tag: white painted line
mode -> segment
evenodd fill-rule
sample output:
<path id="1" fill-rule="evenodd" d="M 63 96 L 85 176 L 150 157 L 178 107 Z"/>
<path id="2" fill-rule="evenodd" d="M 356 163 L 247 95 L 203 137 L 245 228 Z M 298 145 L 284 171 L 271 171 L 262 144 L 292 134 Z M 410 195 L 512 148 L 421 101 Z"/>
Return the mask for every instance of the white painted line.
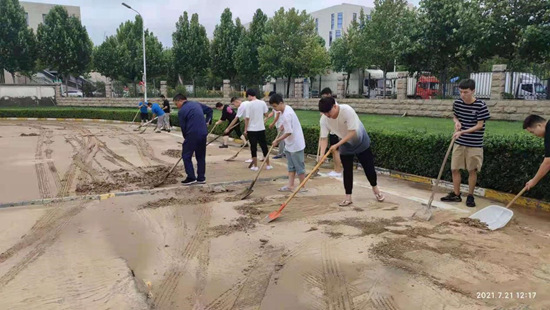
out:
<path id="1" fill-rule="evenodd" d="M 46 120 L 51 121 L 55 121 L 58 119 L 56 118 L 46 118 Z"/>
<path id="2" fill-rule="evenodd" d="M 32 121 L 36 121 L 39 119 L 37 118 L 27 118 L 27 120 Z"/>

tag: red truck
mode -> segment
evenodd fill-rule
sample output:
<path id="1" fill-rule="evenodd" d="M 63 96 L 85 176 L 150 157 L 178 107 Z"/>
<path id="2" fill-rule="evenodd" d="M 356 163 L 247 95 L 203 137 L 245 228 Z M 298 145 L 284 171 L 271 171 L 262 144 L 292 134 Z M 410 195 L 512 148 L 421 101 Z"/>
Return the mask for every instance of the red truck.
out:
<path id="1" fill-rule="evenodd" d="M 439 94 L 440 88 L 440 82 L 436 77 L 432 76 L 427 76 L 421 75 L 418 79 L 414 77 L 407 77 L 407 98 L 424 99 L 430 99 L 434 97 Z"/>

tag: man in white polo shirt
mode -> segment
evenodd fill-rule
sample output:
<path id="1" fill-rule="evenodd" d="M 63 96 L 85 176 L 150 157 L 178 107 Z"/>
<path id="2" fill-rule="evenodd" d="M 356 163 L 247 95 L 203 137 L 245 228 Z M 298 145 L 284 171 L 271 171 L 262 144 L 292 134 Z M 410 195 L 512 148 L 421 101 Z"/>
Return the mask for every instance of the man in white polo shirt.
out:
<path id="1" fill-rule="evenodd" d="M 256 171 L 259 169 L 257 163 L 257 144 L 259 143 L 265 160 L 267 165 L 266 169 L 270 170 L 274 168 L 269 165 L 269 158 L 267 158 L 268 149 L 266 140 L 264 119 L 268 114 L 268 108 L 265 102 L 257 99 L 255 89 L 248 89 L 246 93 L 249 102 L 246 107 L 245 114 L 245 136 L 249 138 L 252 161 L 251 170 Z"/>
<path id="2" fill-rule="evenodd" d="M 279 191 L 294 191 L 294 183 L 296 174 L 297 174 L 301 183 L 305 178 L 305 164 L 304 157 L 305 141 L 301 125 L 297 116 L 292 107 L 286 105 L 283 100 L 282 96 L 279 94 L 275 94 L 271 96 L 269 101 L 272 108 L 280 113 L 279 119 L 281 123 L 281 130 L 283 134 L 273 141 L 273 145 L 277 145 L 284 140 L 285 144 L 285 148 L 284 152 L 287 160 L 287 165 L 289 178 L 288 185 L 281 187 Z M 306 191 L 303 187 L 301 191 Z"/>
<path id="3" fill-rule="evenodd" d="M 358 116 L 351 106 L 344 104 L 336 104 L 335 99 L 331 97 L 324 97 L 319 102 L 319 110 L 322 114 L 320 121 L 321 153 L 324 154 L 328 143 L 327 138 L 330 132 L 334 133 L 340 138 L 339 142 L 331 146 L 329 150 L 339 148 L 341 161 L 343 166 L 343 181 L 346 193 L 346 199 L 339 204 L 341 206 L 348 206 L 352 204 L 353 174 L 353 163 L 354 157 L 357 157 L 362 166 L 368 180 L 371 186 L 376 199 L 381 202 L 385 199 L 377 185 L 377 177 L 374 164 L 374 156 L 370 148 L 371 142 L 370 138 Z"/>

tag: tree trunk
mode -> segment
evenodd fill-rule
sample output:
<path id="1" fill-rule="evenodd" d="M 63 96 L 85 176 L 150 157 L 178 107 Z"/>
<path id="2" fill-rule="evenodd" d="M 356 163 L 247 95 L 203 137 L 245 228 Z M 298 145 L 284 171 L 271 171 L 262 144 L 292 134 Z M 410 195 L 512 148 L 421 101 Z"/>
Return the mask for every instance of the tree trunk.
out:
<path id="1" fill-rule="evenodd" d="M 290 74 L 288 77 L 288 81 L 286 93 L 286 98 L 289 98 L 289 92 L 291 80 L 292 76 Z"/>
<path id="2" fill-rule="evenodd" d="M 13 85 L 14 84 L 16 84 L 15 77 L 15 72 L 10 72 L 12 76 Z"/>
<path id="3" fill-rule="evenodd" d="M 352 72 L 348 72 L 347 75 L 348 73 L 346 81 L 346 86 L 344 94 L 344 97 L 348 97 L 347 96 L 349 89 L 349 85 L 350 77 Z"/>
<path id="4" fill-rule="evenodd" d="M 386 82 L 387 70 L 384 70 L 383 73 L 383 97 L 381 98 L 386 99 Z"/>
<path id="5" fill-rule="evenodd" d="M 193 96 L 196 97 L 197 97 L 196 94 L 196 92 L 195 79 L 194 77 L 192 81 L 193 85 Z"/>
<path id="6" fill-rule="evenodd" d="M 137 96 L 138 95 L 137 88 L 137 83 L 136 85 L 135 80 L 133 84 L 134 88 L 134 95 Z"/>
<path id="7" fill-rule="evenodd" d="M 65 79 L 65 96 L 68 97 L 68 83 L 69 75 L 64 75 Z"/>
<path id="8" fill-rule="evenodd" d="M 319 75 L 319 97 L 322 89 L 321 88 L 321 83 L 322 77 L 323 76 Z"/>

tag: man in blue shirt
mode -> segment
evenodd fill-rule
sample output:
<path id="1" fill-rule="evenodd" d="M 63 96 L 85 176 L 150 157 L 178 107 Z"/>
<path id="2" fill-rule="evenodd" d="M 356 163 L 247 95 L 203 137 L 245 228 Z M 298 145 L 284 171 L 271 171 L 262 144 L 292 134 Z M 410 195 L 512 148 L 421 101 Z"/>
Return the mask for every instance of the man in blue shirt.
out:
<path id="1" fill-rule="evenodd" d="M 213 109 L 201 103 L 200 104 L 202 108 L 203 114 L 206 115 L 206 123 L 207 125 L 211 125 L 212 124 L 213 114 Z"/>
<path id="2" fill-rule="evenodd" d="M 168 129 L 164 128 L 165 123 L 164 119 L 166 115 L 162 108 L 158 105 L 160 104 L 148 102 L 148 106 L 151 110 L 153 114 L 153 119 L 156 115 L 158 117 L 157 122 L 157 127 L 155 132 L 160 134 L 161 130 L 162 129 L 166 129 L 164 130 L 170 131 L 169 127 Z"/>
<path id="3" fill-rule="evenodd" d="M 139 102 L 138 107 L 140 108 L 140 112 L 141 122 L 142 124 L 148 121 L 148 109 L 147 102 L 144 102 L 143 98 L 141 102 Z"/>
<path id="4" fill-rule="evenodd" d="M 203 184 L 206 182 L 205 177 L 205 159 L 206 155 L 207 127 L 205 122 L 203 109 L 200 103 L 195 101 L 188 101 L 186 96 L 177 93 L 173 100 L 179 110 L 178 115 L 179 125 L 181 129 L 184 140 L 182 147 L 182 158 L 184 163 L 185 171 L 187 175 L 186 179 L 182 181 L 182 185 Z M 195 174 L 192 159 L 194 153 L 197 163 L 197 177 Z"/>

